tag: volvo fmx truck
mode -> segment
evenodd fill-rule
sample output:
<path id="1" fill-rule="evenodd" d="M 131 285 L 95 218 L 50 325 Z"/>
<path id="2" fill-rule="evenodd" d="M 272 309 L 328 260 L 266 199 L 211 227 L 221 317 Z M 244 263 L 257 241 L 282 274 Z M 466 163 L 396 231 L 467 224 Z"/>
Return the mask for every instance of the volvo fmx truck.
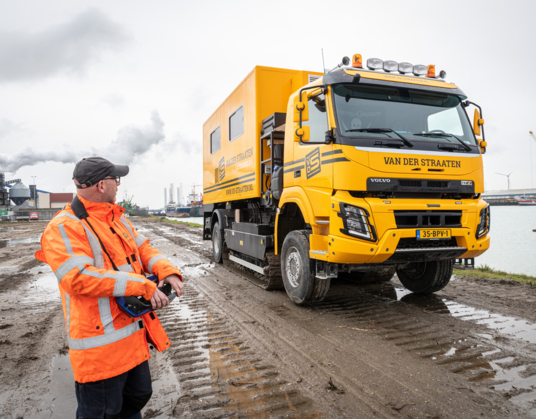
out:
<path id="1" fill-rule="evenodd" d="M 435 66 L 368 59 L 365 66 L 357 53 L 326 74 L 258 66 L 247 76 L 205 122 L 203 128 L 204 240 L 212 240 L 214 260 L 245 270 L 255 283 L 265 289 L 284 289 L 295 304 L 308 304 L 320 301 L 326 296 L 332 280 L 339 278 L 371 281 L 388 281 L 396 273 L 403 286 L 415 293 L 433 293 L 448 285 L 455 264 L 474 265 L 474 258 L 489 249 L 490 209 L 480 195 L 484 190 L 482 154 L 486 151 L 482 111 L 459 87 L 444 80 L 445 72 L 435 75 Z M 473 121 L 468 116 L 474 108 Z"/>

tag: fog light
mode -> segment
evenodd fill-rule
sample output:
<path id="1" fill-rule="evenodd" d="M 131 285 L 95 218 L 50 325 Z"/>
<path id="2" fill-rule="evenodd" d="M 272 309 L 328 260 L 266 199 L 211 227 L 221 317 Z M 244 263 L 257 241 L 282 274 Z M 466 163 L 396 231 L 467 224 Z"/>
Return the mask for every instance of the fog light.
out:
<path id="1" fill-rule="evenodd" d="M 413 73 L 413 65 L 409 63 L 405 62 L 398 64 L 398 71 L 402 74 Z"/>
<path id="2" fill-rule="evenodd" d="M 371 58 L 367 60 L 367 67 L 372 70 L 376 70 L 384 68 L 383 67 L 383 61 L 380 59 L 375 58 Z"/>
<path id="3" fill-rule="evenodd" d="M 428 72 L 428 67 L 425 65 L 415 65 L 413 70 L 413 74 L 418 76 L 422 75 L 426 75 Z"/>
<path id="4" fill-rule="evenodd" d="M 398 63 L 394 61 L 390 60 L 383 62 L 383 67 L 384 71 L 389 72 L 398 70 Z"/>

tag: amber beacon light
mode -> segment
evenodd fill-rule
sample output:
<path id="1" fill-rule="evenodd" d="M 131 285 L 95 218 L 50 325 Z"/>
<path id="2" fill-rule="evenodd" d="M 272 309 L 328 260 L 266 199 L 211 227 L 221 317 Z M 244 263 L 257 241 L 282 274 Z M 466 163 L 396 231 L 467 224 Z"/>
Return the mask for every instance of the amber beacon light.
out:
<path id="1" fill-rule="evenodd" d="M 354 54 L 352 60 L 352 67 L 355 68 L 363 68 L 362 61 L 362 55 L 360 54 Z"/>
<path id="2" fill-rule="evenodd" d="M 427 77 L 431 78 L 435 78 L 435 65 L 428 65 L 428 72 L 426 76 Z"/>

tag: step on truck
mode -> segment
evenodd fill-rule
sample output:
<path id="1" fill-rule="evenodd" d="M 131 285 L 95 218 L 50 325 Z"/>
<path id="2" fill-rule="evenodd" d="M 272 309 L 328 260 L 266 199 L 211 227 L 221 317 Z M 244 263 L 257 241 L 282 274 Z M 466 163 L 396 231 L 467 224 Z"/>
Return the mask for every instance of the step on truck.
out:
<path id="1" fill-rule="evenodd" d="M 212 240 L 214 261 L 228 263 L 252 274 L 256 284 L 266 289 L 284 289 L 295 304 L 307 304 L 322 300 L 328 292 L 331 281 L 340 278 L 367 281 L 388 281 L 396 273 L 403 286 L 415 293 L 432 293 L 445 287 L 451 278 L 454 264 L 474 265 L 474 258 L 489 249 L 490 208 L 481 197 L 484 187 L 482 154 L 486 151 L 482 111 L 459 87 L 446 81 L 444 70 L 436 76 L 435 67 L 368 58 L 365 66 L 358 53 L 350 61 L 346 56 L 336 68 L 324 73 L 257 66 L 203 124 L 204 240 Z M 474 108 L 472 125 L 470 120 L 468 107 Z"/>

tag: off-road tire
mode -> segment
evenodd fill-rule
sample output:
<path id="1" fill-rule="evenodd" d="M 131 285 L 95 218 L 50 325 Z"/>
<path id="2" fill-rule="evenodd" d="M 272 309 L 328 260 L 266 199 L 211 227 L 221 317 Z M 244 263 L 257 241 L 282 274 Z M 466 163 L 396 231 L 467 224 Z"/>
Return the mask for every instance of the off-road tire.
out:
<path id="1" fill-rule="evenodd" d="M 212 232 L 212 240 L 213 254 L 214 260 L 218 263 L 223 263 L 224 243 L 224 231 L 220 229 L 219 222 L 215 222 Z"/>
<path id="2" fill-rule="evenodd" d="M 412 263 L 402 268 L 397 268 L 397 275 L 404 287 L 416 294 L 429 294 L 443 289 L 449 282 L 453 272 L 454 260 L 450 259 L 430 262 L 420 262 Z"/>
<path id="3" fill-rule="evenodd" d="M 320 279 L 315 277 L 315 260 L 309 258 L 309 233 L 305 230 L 298 230 L 292 232 L 287 235 L 282 246 L 281 257 L 281 270 L 284 286 L 288 296 L 296 305 L 306 305 L 315 303 L 323 300 L 329 289 L 331 279 Z"/>

